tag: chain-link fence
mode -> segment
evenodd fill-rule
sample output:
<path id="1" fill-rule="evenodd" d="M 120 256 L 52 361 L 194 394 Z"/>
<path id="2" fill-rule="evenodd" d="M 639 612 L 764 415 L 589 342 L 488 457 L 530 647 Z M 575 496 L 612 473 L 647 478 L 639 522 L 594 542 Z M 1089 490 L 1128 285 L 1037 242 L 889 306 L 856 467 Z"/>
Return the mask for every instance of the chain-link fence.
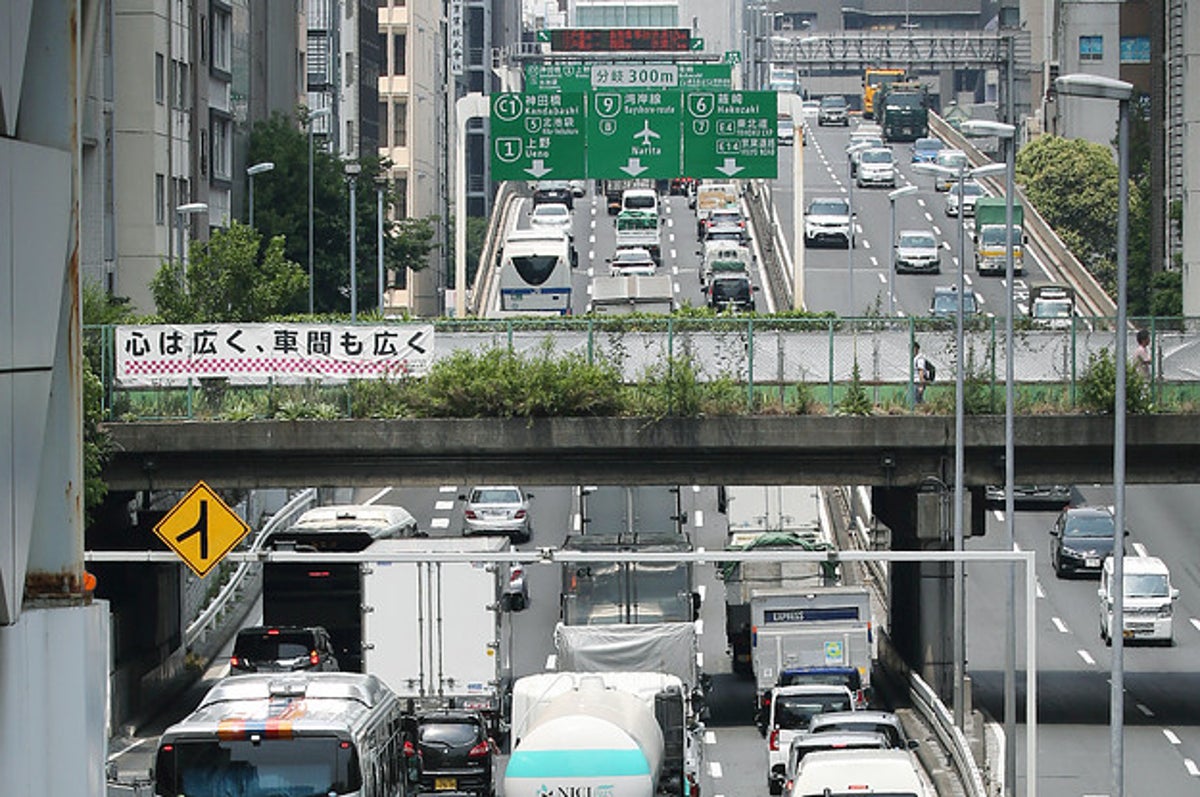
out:
<path id="1" fill-rule="evenodd" d="M 556 354 L 575 354 L 591 362 L 604 361 L 616 368 L 627 385 L 639 384 L 678 362 L 690 362 L 699 382 L 727 381 L 744 388 L 748 410 L 755 411 L 773 396 L 781 402 L 800 393 L 815 407 L 833 411 L 851 383 L 868 391 L 875 406 L 897 410 L 909 405 L 914 341 L 937 369 L 937 379 L 925 398 L 952 395 L 957 352 L 954 320 L 743 317 L 716 318 L 635 317 L 619 319 L 435 320 L 434 363 L 462 350 L 479 353 L 497 348 L 532 356 L 549 348 Z M 291 417 L 343 417 L 352 414 L 352 387 L 346 381 L 291 385 L 233 386 L 221 379 L 198 379 L 184 387 L 123 387 L 115 381 L 114 326 L 85 329 L 93 367 L 99 366 L 105 417 L 112 420 L 212 417 L 236 420 L 251 417 L 239 407 L 239 396 L 271 393 L 274 407 L 290 407 Z M 1077 407 L 1079 387 L 1094 359 L 1115 351 L 1115 326 L 1110 319 L 1078 319 L 1065 329 L 1032 328 L 1024 322 L 1014 331 L 1012 367 L 1023 406 L 1068 409 Z M 1200 318 L 1135 319 L 1129 331 L 1128 352 L 1133 356 L 1135 329 L 1147 329 L 1151 336 L 1150 400 L 1159 408 L 1187 411 L 1200 402 Z M 1002 318 L 971 319 L 963 334 L 964 378 L 989 398 L 989 406 L 1002 406 L 1006 350 Z M 327 408 L 318 416 L 304 413 L 303 406 Z"/>

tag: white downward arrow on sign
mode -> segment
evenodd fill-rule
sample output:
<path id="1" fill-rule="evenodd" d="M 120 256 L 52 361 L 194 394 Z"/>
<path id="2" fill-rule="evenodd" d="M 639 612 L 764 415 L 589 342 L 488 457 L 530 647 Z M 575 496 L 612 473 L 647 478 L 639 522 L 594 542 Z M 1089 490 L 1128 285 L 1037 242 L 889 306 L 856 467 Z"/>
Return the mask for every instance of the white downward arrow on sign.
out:
<path id="1" fill-rule="evenodd" d="M 535 178 L 540 178 L 552 171 L 552 168 L 545 167 L 543 159 L 534 159 L 532 162 L 531 167 L 525 169 L 526 172 Z"/>
<path id="2" fill-rule="evenodd" d="M 629 176 L 634 177 L 648 169 L 640 164 L 640 158 L 633 158 L 631 157 L 625 166 L 620 167 L 620 170 L 628 174 Z"/>
<path id="3" fill-rule="evenodd" d="M 735 158 L 726 158 L 722 166 L 716 167 L 716 170 L 730 177 L 735 175 L 745 168 L 737 165 Z"/>

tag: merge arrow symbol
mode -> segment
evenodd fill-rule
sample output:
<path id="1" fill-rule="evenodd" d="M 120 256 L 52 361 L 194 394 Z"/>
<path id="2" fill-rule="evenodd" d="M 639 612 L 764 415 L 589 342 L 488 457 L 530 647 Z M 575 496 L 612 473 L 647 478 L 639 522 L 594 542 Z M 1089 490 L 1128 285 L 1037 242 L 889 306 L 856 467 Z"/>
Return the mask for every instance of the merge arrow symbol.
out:
<path id="1" fill-rule="evenodd" d="M 531 167 L 525 169 L 526 172 L 536 179 L 540 179 L 542 177 L 552 171 L 552 167 L 545 167 L 543 159 L 533 159 L 532 162 Z"/>
<path id="2" fill-rule="evenodd" d="M 722 166 L 716 167 L 716 170 L 730 177 L 735 175 L 744 169 L 744 167 L 737 165 L 735 158 L 725 158 Z"/>
<path id="3" fill-rule="evenodd" d="M 635 177 L 649 168 L 641 165 L 640 158 L 630 157 L 625 166 L 619 167 L 620 169 L 631 177 Z"/>

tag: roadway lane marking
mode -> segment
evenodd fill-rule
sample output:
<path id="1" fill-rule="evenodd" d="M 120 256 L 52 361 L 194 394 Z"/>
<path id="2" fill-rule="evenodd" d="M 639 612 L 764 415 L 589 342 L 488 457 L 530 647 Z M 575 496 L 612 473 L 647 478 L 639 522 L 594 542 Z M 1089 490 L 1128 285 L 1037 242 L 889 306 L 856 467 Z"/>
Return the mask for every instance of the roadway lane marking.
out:
<path id="1" fill-rule="evenodd" d="M 940 236 L 938 237 L 942 236 L 942 232 L 940 228 L 936 225 L 932 225 L 934 226 L 932 228 L 935 233 L 935 235 Z"/>
<path id="2" fill-rule="evenodd" d="M 556 654 L 548 654 L 546 662 L 546 670 L 551 671 L 555 670 L 556 666 Z"/>
<path id="3" fill-rule="evenodd" d="M 385 487 L 364 502 L 365 505 L 372 505 L 379 500 L 389 492 L 391 491 L 392 487 Z"/>
<path id="4" fill-rule="evenodd" d="M 679 272 L 679 267 L 677 264 L 672 266 L 672 273 L 674 276 L 678 276 Z"/>
<path id="5" fill-rule="evenodd" d="M 673 247 L 670 251 L 670 256 L 673 261 L 677 259 L 677 252 Z"/>
<path id="6" fill-rule="evenodd" d="M 590 246 L 594 247 L 596 243 L 596 236 L 591 234 L 588 238 L 588 242 Z"/>
<path id="7" fill-rule="evenodd" d="M 1193 618 L 1188 619 L 1192 625 L 1200 632 L 1200 620 Z"/>
<path id="8" fill-rule="evenodd" d="M 1003 510 L 995 509 L 997 510 L 993 510 L 993 514 L 997 522 L 1003 522 L 1005 518 Z"/>
<path id="9" fill-rule="evenodd" d="M 919 207 L 924 208 L 925 206 L 925 202 L 923 198 L 917 198 L 917 203 Z"/>
<path id="10" fill-rule="evenodd" d="M 881 284 L 887 284 L 887 279 L 884 274 L 880 273 L 877 275 Z M 873 265 L 877 265 L 875 262 Z M 871 259 L 874 261 L 874 258 Z"/>
<path id="11" fill-rule="evenodd" d="M 1151 717 L 1155 716 L 1153 710 L 1144 704 L 1138 703 L 1136 705 L 1137 709 L 1143 713 L 1147 717 Z"/>
<path id="12" fill-rule="evenodd" d="M 593 266 L 589 266 L 587 270 L 587 275 L 589 279 L 595 278 L 595 270 Z"/>
<path id="13" fill-rule="evenodd" d="M 693 523 L 696 528 L 702 528 L 704 524 L 704 515 L 703 510 L 696 509 L 693 513 Z"/>
<path id="14" fill-rule="evenodd" d="M 1145 558 L 1149 555 L 1144 543 L 1137 542 L 1132 544 L 1132 546 L 1139 557 Z"/>
<path id="15" fill-rule="evenodd" d="M 593 217 L 590 222 L 590 227 L 593 231 L 596 227 L 597 223 L 595 219 L 596 218 Z M 593 215 L 594 216 L 594 212 Z"/>
<path id="16" fill-rule="evenodd" d="M 453 509 L 454 502 L 447 500 L 440 500 L 435 502 L 435 511 L 447 511 Z"/>
<path id="17" fill-rule="evenodd" d="M 694 623 L 695 633 L 696 631 L 697 636 L 703 636 L 703 631 L 704 623 L 703 618 L 698 618 Z M 702 654 L 698 654 L 698 657 Z"/>
<path id="18" fill-rule="evenodd" d="M 694 494 L 697 494 L 701 492 L 701 487 L 698 485 L 692 485 L 691 488 Z"/>
<path id="19" fill-rule="evenodd" d="M 115 761 L 115 760 L 141 745 L 147 741 L 146 739 L 138 739 L 117 752 L 110 754 L 105 761 L 110 762 Z"/>
<path id="20" fill-rule="evenodd" d="M 723 774 L 722 768 L 720 762 L 712 761 L 709 767 L 710 773 L 710 777 L 717 779 L 722 778 Z"/>
<path id="21" fill-rule="evenodd" d="M 680 286 L 678 282 L 674 282 L 676 283 L 673 283 L 673 291 L 676 293 L 680 293 Z"/>
<path id="22" fill-rule="evenodd" d="M 933 221 L 933 217 L 928 211 L 924 211 L 924 215 L 927 221 L 928 222 L 932 223 Z"/>
<path id="23" fill-rule="evenodd" d="M 590 282 L 589 283 L 586 287 L 586 292 L 588 296 L 592 295 L 592 290 L 593 286 Z"/>
<path id="24" fill-rule="evenodd" d="M 1060 633 L 1069 633 L 1069 630 L 1065 624 L 1061 619 L 1057 617 L 1053 617 L 1052 622 Z"/>
<path id="25" fill-rule="evenodd" d="M 1035 578 L 1035 582 L 1036 598 L 1044 599 L 1046 596 L 1039 579 Z"/>
<path id="26" fill-rule="evenodd" d="M 1194 777 L 1200 777 L 1200 769 L 1192 759 L 1189 758 L 1184 760 L 1184 764 L 1189 774 Z"/>
<path id="27" fill-rule="evenodd" d="M 873 267 L 874 266 L 879 266 L 878 261 L 876 257 L 872 255 L 869 259 Z M 884 276 L 880 275 L 882 281 L 883 277 Z M 866 243 L 864 240 L 864 244 Z"/>
<path id="28" fill-rule="evenodd" d="M 450 519 L 442 517 L 444 518 L 431 518 L 431 528 L 440 529 L 449 529 Z"/>
<path id="29" fill-rule="evenodd" d="M 669 229 L 673 227 L 673 218 L 667 218 L 666 221 L 666 225 Z"/>
<path id="30" fill-rule="evenodd" d="M 699 594 L 702 604 L 706 597 L 706 585 L 700 584 L 697 588 L 697 593 Z"/>
<path id="31" fill-rule="evenodd" d="M 707 730 L 704 735 L 704 740 L 705 744 L 711 745 L 716 744 L 716 736 L 714 732 L 710 730 Z"/>
<path id="32" fill-rule="evenodd" d="M 1175 745 L 1180 745 L 1181 741 L 1179 737 L 1169 729 L 1163 729 L 1162 731 L 1164 735 L 1170 744 Z"/>
<path id="33" fill-rule="evenodd" d="M 1080 657 L 1084 660 L 1086 664 L 1091 665 L 1095 665 L 1096 663 L 1093 657 L 1085 650 L 1080 649 L 1077 652 Z"/>
<path id="34" fill-rule="evenodd" d="M 439 493 L 453 493 L 458 491 L 458 487 L 454 485 L 443 485 L 439 487 Z"/>
<path id="35" fill-rule="evenodd" d="M 573 531 L 579 532 L 581 528 L 581 517 L 579 513 L 574 513 L 572 521 Z"/>
<path id="36" fill-rule="evenodd" d="M 972 280 L 970 275 L 964 274 L 963 277 L 964 283 L 968 286 L 972 286 Z"/>

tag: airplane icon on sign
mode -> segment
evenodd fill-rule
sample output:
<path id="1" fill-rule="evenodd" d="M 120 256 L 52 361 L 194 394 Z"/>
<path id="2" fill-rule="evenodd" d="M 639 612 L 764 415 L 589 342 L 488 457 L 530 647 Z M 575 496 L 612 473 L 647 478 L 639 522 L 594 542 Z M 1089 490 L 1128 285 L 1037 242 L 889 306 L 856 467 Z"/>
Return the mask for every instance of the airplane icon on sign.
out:
<path id="1" fill-rule="evenodd" d="M 659 139 L 661 136 L 650 128 L 648 120 L 645 120 L 643 130 L 637 133 L 633 137 L 636 139 L 641 139 L 641 145 L 644 147 L 649 146 L 653 139 Z"/>

